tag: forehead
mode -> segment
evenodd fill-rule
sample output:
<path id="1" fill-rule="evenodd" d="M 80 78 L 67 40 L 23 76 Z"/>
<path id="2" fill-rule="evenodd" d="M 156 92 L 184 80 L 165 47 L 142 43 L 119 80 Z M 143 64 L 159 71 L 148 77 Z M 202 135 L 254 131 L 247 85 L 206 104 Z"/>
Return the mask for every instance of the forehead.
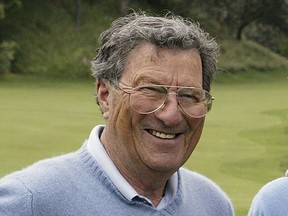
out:
<path id="1" fill-rule="evenodd" d="M 155 84 L 172 85 L 176 85 L 200 87 L 202 86 L 202 67 L 200 55 L 195 50 L 191 49 L 175 49 L 161 48 L 151 44 L 146 43 L 137 47 L 130 52 L 126 59 L 124 68 L 123 73 L 122 80 L 127 84 L 132 84 L 135 86 L 141 84 L 151 83 Z"/>

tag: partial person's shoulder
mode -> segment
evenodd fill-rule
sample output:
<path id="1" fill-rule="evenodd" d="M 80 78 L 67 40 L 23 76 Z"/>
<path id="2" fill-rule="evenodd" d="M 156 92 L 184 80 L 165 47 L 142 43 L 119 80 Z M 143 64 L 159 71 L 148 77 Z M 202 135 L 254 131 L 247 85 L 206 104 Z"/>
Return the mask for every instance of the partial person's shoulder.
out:
<path id="1" fill-rule="evenodd" d="M 266 185 L 266 187 L 274 187 L 277 186 L 275 187 L 284 186 L 287 188 L 288 182 L 288 177 L 284 176 L 285 177 L 281 177 L 277 179 L 273 180 Z"/>
<path id="2" fill-rule="evenodd" d="M 271 198 L 271 196 L 276 197 L 281 197 L 279 196 L 286 195 L 282 198 L 286 198 L 288 201 L 288 195 L 287 197 L 288 189 L 288 177 L 282 177 L 271 181 L 262 187 L 258 193 L 259 195 L 263 195 L 263 196 Z"/>
<path id="3" fill-rule="evenodd" d="M 180 174 L 182 177 L 183 182 L 187 182 L 188 184 L 192 184 L 196 183 L 204 186 L 204 185 L 206 186 L 210 185 L 212 187 L 220 188 L 219 187 L 217 184 L 207 177 L 199 173 L 192 171 L 189 170 L 184 168 L 180 168 Z"/>
<path id="4" fill-rule="evenodd" d="M 75 164 L 77 164 L 78 157 L 76 152 L 71 152 L 73 153 L 69 153 L 49 158 L 41 160 L 21 170 L 12 173 L 0 179 L 0 184 L 6 181 L 16 180 L 28 185 L 33 182 L 33 184 L 39 183 L 39 186 L 43 185 L 47 182 L 57 178 L 60 176 L 64 176 L 67 171 L 75 169 Z"/>
<path id="5" fill-rule="evenodd" d="M 203 175 L 196 172 L 191 171 L 184 168 L 180 168 L 179 173 L 179 179 L 181 184 L 182 182 L 184 192 L 190 201 L 194 201 L 199 203 L 199 205 L 205 204 L 212 211 L 210 215 L 234 215 L 234 211 L 232 203 L 230 199 L 224 191 L 217 184 L 207 177 Z M 195 199 L 196 196 L 196 201 Z"/>
<path id="6" fill-rule="evenodd" d="M 33 215 L 32 205 L 36 192 L 42 195 L 45 194 L 45 196 L 49 193 L 51 194 L 50 198 L 52 198 L 54 186 L 57 188 L 57 182 L 61 182 L 61 179 L 57 179 L 60 174 L 58 173 L 66 173 L 60 168 L 64 161 L 72 156 L 65 155 L 47 159 L 39 161 L 21 170 L 12 173 L 7 175 L 0 179 L 0 215 L 14 216 L 15 215 Z"/>
<path id="7" fill-rule="evenodd" d="M 277 216 L 287 215 L 288 209 L 288 178 L 286 177 L 282 177 L 271 181 L 262 187 L 255 196 L 250 207 L 248 215 L 251 216 L 258 216 L 262 215 Z"/>
<path id="8" fill-rule="evenodd" d="M 218 196 L 223 198 L 229 200 L 228 196 L 226 194 L 219 185 L 207 177 L 203 175 L 193 171 L 188 170 L 184 168 L 181 168 L 179 173 L 180 175 L 180 181 L 183 182 L 184 187 L 186 187 L 186 189 L 192 193 L 197 193 L 195 192 L 203 193 L 203 196 L 205 192 L 210 195 L 213 196 Z"/>

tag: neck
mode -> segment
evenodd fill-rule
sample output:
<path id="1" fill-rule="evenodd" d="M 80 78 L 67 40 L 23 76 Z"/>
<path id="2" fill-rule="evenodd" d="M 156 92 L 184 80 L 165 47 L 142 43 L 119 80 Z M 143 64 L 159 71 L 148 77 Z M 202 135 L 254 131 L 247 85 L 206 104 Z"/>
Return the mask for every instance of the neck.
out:
<path id="1" fill-rule="evenodd" d="M 138 194 L 148 198 L 152 202 L 154 206 L 157 206 L 161 200 L 165 193 L 167 182 L 170 176 L 165 177 L 157 175 L 150 175 L 146 172 L 136 173 L 134 171 L 132 176 L 130 171 L 128 174 L 128 170 L 118 169 L 123 176 L 136 191 Z"/>
<path id="2" fill-rule="evenodd" d="M 161 172 L 154 170 L 142 163 L 135 159 L 131 158 L 129 154 L 124 157 L 118 157 L 122 154 L 114 150 L 112 140 L 105 137 L 105 131 L 100 138 L 100 139 L 104 147 L 110 158 L 113 162 L 121 174 L 127 181 L 135 190 L 138 194 L 148 198 L 152 202 L 154 206 L 158 205 L 164 195 L 166 185 L 168 180 L 174 172 Z"/>

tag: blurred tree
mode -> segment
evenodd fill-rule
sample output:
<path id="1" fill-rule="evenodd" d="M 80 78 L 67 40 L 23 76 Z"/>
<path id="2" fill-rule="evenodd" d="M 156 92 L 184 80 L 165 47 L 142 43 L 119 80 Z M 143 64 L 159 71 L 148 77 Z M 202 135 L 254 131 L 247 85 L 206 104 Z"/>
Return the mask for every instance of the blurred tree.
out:
<path id="1" fill-rule="evenodd" d="M 119 0 L 120 2 L 120 8 L 123 13 L 126 14 L 129 12 L 130 6 L 130 0 Z"/>
<path id="2" fill-rule="evenodd" d="M 190 12 L 192 7 L 193 9 L 193 4 L 194 4 L 202 0 L 157 0 L 159 1 L 151 0 L 143 0 L 141 1 L 145 1 L 156 8 L 162 10 L 164 9 L 183 16 L 189 16 L 189 10 Z"/>
<path id="3" fill-rule="evenodd" d="M 268 48 L 273 51 L 287 58 L 288 58 L 288 47 L 287 32 L 285 33 L 278 28 L 276 28 L 271 25 L 263 24 L 259 24 L 257 25 L 254 23 L 249 26 L 245 32 L 245 37 L 249 39 L 257 42 L 263 46 Z"/>
<path id="4" fill-rule="evenodd" d="M 0 3 L 0 20 L 4 18 L 5 16 L 4 4 Z"/>
<path id="5" fill-rule="evenodd" d="M 81 4 L 82 4 L 81 0 L 75 0 L 76 10 L 76 27 L 80 27 L 81 21 Z"/>
<path id="6" fill-rule="evenodd" d="M 288 0 L 272 0 L 274 1 L 266 0 L 245 0 L 241 11 L 240 12 L 240 23 L 239 21 L 236 37 L 239 41 L 242 37 L 242 34 L 245 27 L 254 22 L 271 25 L 272 26 L 277 27 L 284 32 L 288 32 Z"/>
<path id="7" fill-rule="evenodd" d="M 75 24 L 77 28 L 79 28 L 81 24 L 81 16 L 82 4 L 82 0 L 74 0 L 72 3 L 71 0 L 54 0 L 55 4 L 57 7 L 58 8 L 64 9 L 68 14 L 75 19 Z M 91 2 L 89 1 L 88 1 L 89 3 Z"/>
<path id="8" fill-rule="evenodd" d="M 4 19 L 5 17 L 5 10 L 7 10 L 13 7 L 21 7 L 22 1 L 20 0 L 0 0 L 0 19 Z"/>
<path id="9" fill-rule="evenodd" d="M 0 76 L 1 76 L 9 71 L 11 67 L 11 63 L 14 59 L 14 55 L 16 50 L 17 44 L 13 41 L 7 41 L 3 40 L 5 41 L 0 41 Z M 21 0 L 0 0 L 0 20 L 3 20 L 5 17 L 5 11 L 11 9 L 9 8 L 17 7 L 21 7 Z"/>
<path id="10" fill-rule="evenodd" d="M 17 44 L 13 41 L 2 41 L 0 44 L 0 77 L 6 73 L 8 73 L 10 70 L 11 66 L 11 62 L 14 60 L 16 48 Z"/>
<path id="11" fill-rule="evenodd" d="M 236 39 L 241 40 L 244 29 L 253 22 L 271 25 L 280 29 L 286 33 L 288 29 L 288 1 L 286 0 L 226 0 L 207 0 L 205 1 L 199 1 L 205 11 L 208 11 L 211 16 L 216 18 L 222 25 L 226 25 L 228 27 L 230 34 L 233 34 Z"/>

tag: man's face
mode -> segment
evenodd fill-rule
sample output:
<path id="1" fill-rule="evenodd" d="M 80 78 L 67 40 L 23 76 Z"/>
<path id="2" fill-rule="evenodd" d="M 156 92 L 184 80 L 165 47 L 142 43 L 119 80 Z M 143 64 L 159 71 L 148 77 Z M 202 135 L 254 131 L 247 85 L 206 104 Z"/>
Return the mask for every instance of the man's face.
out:
<path id="1" fill-rule="evenodd" d="M 158 172 L 174 172 L 185 163 L 195 148 L 201 135 L 204 122 L 204 117 L 200 118 L 194 118 L 188 116 L 182 112 L 177 102 L 176 94 L 170 94 L 164 107 L 151 114 L 140 114 L 129 107 L 129 95 L 121 90 L 110 85 L 106 81 L 107 93 L 107 105 L 103 115 L 107 118 L 106 127 L 103 133 L 102 141 L 108 153 L 116 165 L 121 170 L 137 170 L 146 169 Z M 125 65 L 124 72 L 119 85 L 133 87 L 150 84 L 193 87 L 202 88 L 202 68 L 200 56 L 194 50 L 173 50 L 156 48 L 153 44 L 145 44 L 133 50 L 128 56 Z M 170 88 L 169 91 L 174 92 L 178 89 Z"/>

